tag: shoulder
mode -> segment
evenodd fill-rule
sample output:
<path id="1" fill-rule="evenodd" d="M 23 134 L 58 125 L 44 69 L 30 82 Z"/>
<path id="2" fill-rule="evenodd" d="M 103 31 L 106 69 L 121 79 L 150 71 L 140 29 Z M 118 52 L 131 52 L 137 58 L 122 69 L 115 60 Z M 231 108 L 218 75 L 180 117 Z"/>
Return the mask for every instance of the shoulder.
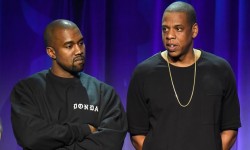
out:
<path id="1" fill-rule="evenodd" d="M 33 74 L 22 81 L 24 83 L 28 84 L 30 86 L 35 87 L 33 88 L 39 87 L 37 88 L 43 87 L 45 88 L 46 81 L 46 77 L 48 72 L 48 70 L 45 70 L 38 72 L 34 74 Z"/>
<path id="2" fill-rule="evenodd" d="M 82 84 L 86 89 L 89 96 L 89 97 L 93 98 L 97 98 L 95 100 L 99 99 L 98 96 L 101 96 L 104 101 L 115 100 L 115 101 L 120 99 L 115 89 L 110 85 L 94 77 L 83 72 L 81 72 L 80 75 L 80 80 Z"/>
<path id="3" fill-rule="evenodd" d="M 201 62 L 212 67 L 225 68 L 231 68 L 231 67 L 227 60 L 221 57 L 211 53 L 210 52 L 202 51 L 202 55 L 201 56 L 202 60 Z"/>
<path id="4" fill-rule="evenodd" d="M 152 56 L 143 61 L 137 65 L 134 71 L 134 74 L 144 74 L 154 69 L 158 64 L 162 63 L 162 61 L 161 54 L 159 53 L 157 53 Z"/>
<path id="5" fill-rule="evenodd" d="M 12 90 L 12 92 L 17 91 L 24 91 L 28 92 L 29 90 L 29 92 L 40 91 L 44 89 L 45 89 L 46 79 L 46 75 L 48 71 L 49 70 L 43 70 L 43 71 L 33 74 L 17 82 L 14 86 Z"/>
<path id="6" fill-rule="evenodd" d="M 113 90 L 113 87 L 110 85 L 90 75 L 83 72 L 81 72 L 80 75 L 80 79 L 82 83 L 85 87 L 94 88 L 94 87 L 98 88 L 107 89 Z"/>
<path id="7" fill-rule="evenodd" d="M 30 84 L 34 84 L 34 85 L 45 82 L 46 76 L 48 72 L 48 70 L 45 70 L 38 72 L 27 77 L 19 81 L 17 84 L 25 84 L 23 83 Z"/>
<path id="8" fill-rule="evenodd" d="M 41 71 L 32 75 L 29 77 L 28 76 L 28 80 L 36 80 L 37 82 L 42 81 L 42 83 L 45 79 L 47 74 L 48 74 L 48 70 L 45 70 Z"/>

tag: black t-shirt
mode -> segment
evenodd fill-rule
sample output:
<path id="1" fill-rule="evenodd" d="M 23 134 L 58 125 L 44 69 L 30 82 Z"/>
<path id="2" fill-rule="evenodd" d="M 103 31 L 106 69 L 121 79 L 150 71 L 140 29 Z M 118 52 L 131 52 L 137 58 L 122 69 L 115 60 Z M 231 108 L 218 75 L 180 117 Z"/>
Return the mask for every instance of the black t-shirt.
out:
<path id="1" fill-rule="evenodd" d="M 193 150 L 197 149 L 208 150 L 221 150 L 221 144 L 220 131 L 228 129 L 236 129 L 240 127 L 239 108 L 235 82 L 232 71 L 228 63 L 224 60 L 212 54 L 202 51 L 201 56 L 197 62 L 197 70 L 196 81 L 193 98 L 190 104 L 184 108 L 179 105 L 175 96 L 171 82 L 166 61 L 161 57 L 160 52 L 138 65 L 132 77 L 128 92 L 127 107 L 127 111 L 129 126 L 129 132 L 133 135 L 147 135 L 143 145 L 143 150 L 149 150 L 153 149 L 162 150 Z M 189 100 L 192 90 L 194 74 L 194 65 L 187 67 L 177 67 L 170 65 L 175 88 L 181 103 L 185 105 Z"/>

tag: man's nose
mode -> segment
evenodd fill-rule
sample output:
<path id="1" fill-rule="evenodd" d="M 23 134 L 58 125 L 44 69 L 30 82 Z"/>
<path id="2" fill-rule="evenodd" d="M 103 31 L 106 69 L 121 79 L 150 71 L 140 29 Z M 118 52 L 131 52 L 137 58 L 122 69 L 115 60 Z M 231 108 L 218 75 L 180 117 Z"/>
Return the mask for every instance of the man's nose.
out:
<path id="1" fill-rule="evenodd" d="M 170 29 L 166 34 L 166 39 L 169 39 L 167 40 L 171 39 L 175 39 L 176 35 L 175 37 L 175 33 L 173 29 Z"/>
<path id="2" fill-rule="evenodd" d="M 80 45 L 76 44 L 75 48 L 76 54 L 83 54 L 85 50 L 85 46 L 84 45 Z"/>

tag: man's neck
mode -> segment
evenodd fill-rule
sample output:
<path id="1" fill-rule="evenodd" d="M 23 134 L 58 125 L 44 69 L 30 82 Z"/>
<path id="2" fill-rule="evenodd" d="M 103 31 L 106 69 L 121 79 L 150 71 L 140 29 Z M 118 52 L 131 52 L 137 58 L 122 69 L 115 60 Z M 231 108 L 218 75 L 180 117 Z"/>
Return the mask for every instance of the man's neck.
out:
<path id="1" fill-rule="evenodd" d="M 184 55 L 183 57 L 179 57 L 175 58 L 169 57 L 167 50 L 163 51 L 161 54 L 161 55 L 164 59 L 165 61 L 169 61 L 170 64 L 178 67 L 186 67 L 190 66 L 194 64 L 194 62 L 198 60 L 201 54 L 201 51 L 197 49 L 193 49 L 193 52 L 189 54 L 191 55 Z"/>

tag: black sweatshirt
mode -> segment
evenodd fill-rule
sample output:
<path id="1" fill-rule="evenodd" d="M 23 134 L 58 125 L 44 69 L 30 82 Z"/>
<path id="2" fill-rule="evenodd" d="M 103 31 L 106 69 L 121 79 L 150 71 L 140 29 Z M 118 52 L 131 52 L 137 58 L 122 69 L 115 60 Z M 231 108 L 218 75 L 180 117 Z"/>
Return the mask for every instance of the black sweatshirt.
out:
<path id="1" fill-rule="evenodd" d="M 30 77 L 19 82 L 14 88 L 11 94 L 11 116 L 14 133 L 18 143 L 20 145 L 26 150 L 109 150 L 117 150 L 122 149 L 123 142 L 127 131 L 127 123 L 126 116 L 118 95 L 117 95 L 112 87 L 84 73 L 79 73 L 79 77 L 75 78 L 61 78 L 54 75 L 49 71 L 46 70 L 33 75 Z M 98 129 L 98 131 L 92 134 L 88 126 L 89 123 Z"/>

